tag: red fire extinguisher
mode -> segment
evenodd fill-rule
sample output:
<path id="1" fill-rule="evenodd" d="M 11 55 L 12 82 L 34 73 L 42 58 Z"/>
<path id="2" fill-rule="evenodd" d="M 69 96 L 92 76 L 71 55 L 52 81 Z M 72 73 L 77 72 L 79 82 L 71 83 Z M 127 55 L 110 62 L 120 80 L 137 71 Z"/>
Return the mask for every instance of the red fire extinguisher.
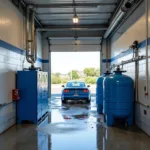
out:
<path id="1" fill-rule="evenodd" d="M 12 100 L 16 101 L 20 99 L 19 90 L 20 89 L 13 89 L 12 92 Z"/>

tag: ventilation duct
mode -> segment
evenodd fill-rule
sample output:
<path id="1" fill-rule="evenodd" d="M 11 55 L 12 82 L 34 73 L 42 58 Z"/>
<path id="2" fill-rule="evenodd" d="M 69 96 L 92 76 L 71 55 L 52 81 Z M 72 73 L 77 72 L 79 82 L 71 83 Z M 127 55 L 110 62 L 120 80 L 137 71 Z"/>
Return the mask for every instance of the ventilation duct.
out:
<path id="1" fill-rule="evenodd" d="M 34 65 L 36 61 L 37 57 L 37 45 L 36 47 L 37 43 L 36 40 L 37 40 L 35 31 L 34 16 L 34 7 L 32 5 L 28 5 L 26 11 L 26 57 L 27 61 L 31 64 L 31 68 L 29 69 L 35 69 Z"/>
<path id="2" fill-rule="evenodd" d="M 114 29 L 117 25 L 119 22 L 125 15 L 134 4 L 138 2 L 137 1 L 131 0 L 125 0 L 125 1 L 118 11 L 117 13 L 111 22 L 106 32 L 105 33 L 104 38 L 106 39 Z"/>

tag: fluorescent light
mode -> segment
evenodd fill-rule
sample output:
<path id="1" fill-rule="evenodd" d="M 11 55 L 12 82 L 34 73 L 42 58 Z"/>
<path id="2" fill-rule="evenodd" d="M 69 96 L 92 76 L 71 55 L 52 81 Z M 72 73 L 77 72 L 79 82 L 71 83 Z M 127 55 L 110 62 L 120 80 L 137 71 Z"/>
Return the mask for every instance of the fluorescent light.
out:
<path id="1" fill-rule="evenodd" d="M 73 23 L 77 24 L 79 21 L 79 19 L 77 15 L 76 14 L 73 18 Z"/>

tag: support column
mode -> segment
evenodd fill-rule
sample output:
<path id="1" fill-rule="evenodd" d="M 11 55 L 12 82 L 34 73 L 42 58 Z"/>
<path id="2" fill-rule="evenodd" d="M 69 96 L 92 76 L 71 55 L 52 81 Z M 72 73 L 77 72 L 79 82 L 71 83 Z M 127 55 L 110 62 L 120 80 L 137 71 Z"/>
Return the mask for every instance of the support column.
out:
<path id="1" fill-rule="evenodd" d="M 103 40 L 102 49 L 101 55 L 102 59 L 101 71 L 101 75 L 106 71 L 107 67 L 106 64 L 107 66 L 107 57 L 106 56 L 107 52 L 106 43 L 107 45 L 106 40 Z"/>
<path id="2" fill-rule="evenodd" d="M 50 40 L 48 38 L 49 51 L 49 97 L 51 97 L 51 47 Z"/>
<path id="3" fill-rule="evenodd" d="M 111 58 L 110 53 L 110 39 L 106 39 L 106 62 L 107 60 L 106 64 L 106 68 L 109 69 L 110 65 L 110 56 Z"/>
<path id="4" fill-rule="evenodd" d="M 103 64 L 102 66 L 103 60 L 103 40 L 102 38 L 100 45 L 100 77 L 103 73 L 102 74 L 103 69 L 102 71 Z"/>
<path id="5" fill-rule="evenodd" d="M 43 38 L 42 40 L 42 44 L 43 48 L 42 47 L 43 51 L 42 53 L 43 55 L 42 54 L 43 60 L 42 61 L 43 69 L 42 70 L 46 72 L 48 72 L 48 82 L 49 94 L 49 98 L 51 96 L 50 91 L 50 84 L 51 86 L 50 80 L 50 76 L 51 70 L 48 69 L 50 69 L 49 66 L 50 62 L 49 53 L 49 46 L 48 39 L 47 38 Z"/>

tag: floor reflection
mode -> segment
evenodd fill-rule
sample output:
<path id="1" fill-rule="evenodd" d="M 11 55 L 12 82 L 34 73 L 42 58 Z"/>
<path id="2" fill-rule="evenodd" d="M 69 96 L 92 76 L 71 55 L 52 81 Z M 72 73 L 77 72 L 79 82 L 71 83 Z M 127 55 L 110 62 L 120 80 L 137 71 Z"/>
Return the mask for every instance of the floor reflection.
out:
<path id="1" fill-rule="evenodd" d="M 71 102 L 69 104 L 65 105 L 61 105 L 59 98 L 55 99 L 52 100 L 51 105 L 51 124 L 45 127 L 47 133 L 50 134 L 51 140 L 51 150 L 128 150 L 148 150 L 150 145 L 149 141 L 150 139 L 149 137 L 136 127 L 131 127 L 127 129 L 126 129 L 122 126 L 118 126 L 111 128 L 107 127 L 104 122 L 103 120 L 103 116 L 97 114 L 96 109 L 95 98 L 94 96 L 91 105 L 85 104 L 75 104 Z"/>
<path id="2" fill-rule="evenodd" d="M 135 126 L 126 129 L 122 126 L 117 126 L 110 128 L 106 126 L 103 120 L 103 116 L 97 114 L 96 110 L 95 97 L 92 98 L 92 104 L 81 103 L 83 104 L 75 104 L 71 102 L 65 105 L 61 105 L 60 97 L 56 96 L 52 97 L 50 105 L 49 114 L 39 126 L 31 125 L 18 125 L 11 128 L 4 133 L 0 135 L 0 150 L 149 150 L 150 144 L 150 138 L 144 133 Z"/>

